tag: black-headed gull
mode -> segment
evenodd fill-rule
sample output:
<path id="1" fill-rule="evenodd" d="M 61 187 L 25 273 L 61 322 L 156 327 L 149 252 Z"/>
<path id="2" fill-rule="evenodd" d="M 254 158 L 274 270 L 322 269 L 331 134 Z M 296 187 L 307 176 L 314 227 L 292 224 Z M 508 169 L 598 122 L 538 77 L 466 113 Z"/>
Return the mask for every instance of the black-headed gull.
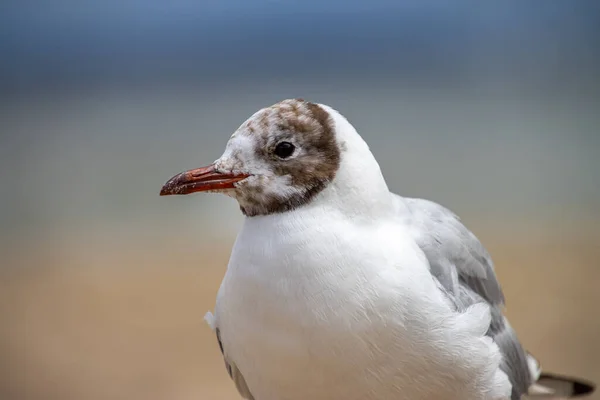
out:
<path id="1" fill-rule="evenodd" d="M 207 314 L 207 320 L 214 329 L 230 375 L 244 399 L 267 400 L 432 400 L 519 399 L 522 394 L 572 396 L 592 392 L 593 385 L 566 377 L 542 374 L 537 361 L 524 350 L 502 312 L 504 298 L 489 255 L 478 239 L 448 209 L 427 200 L 400 197 L 390 192 L 370 149 L 346 118 L 328 106 L 293 98 L 256 112 L 232 136 L 223 155 L 210 166 L 180 173 L 165 184 L 160 195 L 220 192 L 236 199 L 245 218 L 217 297 L 215 315 Z"/>

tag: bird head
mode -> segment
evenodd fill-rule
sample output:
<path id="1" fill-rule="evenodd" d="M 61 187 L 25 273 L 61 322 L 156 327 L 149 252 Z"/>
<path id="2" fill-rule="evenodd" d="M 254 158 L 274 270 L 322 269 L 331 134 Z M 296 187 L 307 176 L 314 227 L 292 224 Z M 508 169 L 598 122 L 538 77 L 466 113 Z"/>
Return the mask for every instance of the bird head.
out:
<path id="1" fill-rule="evenodd" d="M 374 183 L 387 190 L 378 166 L 368 147 L 349 122 L 336 111 L 327 106 L 298 99 L 289 99 L 260 110 L 243 123 L 230 138 L 221 157 L 208 166 L 183 172 L 171 178 L 162 188 L 160 195 L 183 195 L 198 192 L 218 192 L 236 198 L 243 213 L 248 216 L 265 215 L 293 210 L 316 201 L 328 188 L 339 196 L 353 197 L 366 188 L 373 188 Z"/>

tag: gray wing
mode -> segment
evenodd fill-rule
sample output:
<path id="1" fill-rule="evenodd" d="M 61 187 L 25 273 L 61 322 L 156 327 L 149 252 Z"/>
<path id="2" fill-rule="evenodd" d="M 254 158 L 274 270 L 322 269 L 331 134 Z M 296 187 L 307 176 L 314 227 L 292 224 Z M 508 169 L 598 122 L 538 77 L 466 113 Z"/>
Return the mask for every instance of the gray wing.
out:
<path id="1" fill-rule="evenodd" d="M 461 223 L 459 218 L 449 210 L 438 204 L 427 200 L 420 199 L 404 198 L 404 202 L 407 206 L 413 235 L 418 244 L 425 253 L 431 266 L 432 274 L 438 279 L 445 289 L 455 296 L 459 294 L 461 283 L 493 305 L 504 305 L 504 296 L 495 275 L 492 259 L 480 241 Z"/>
<path id="2" fill-rule="evenodd" d="M 215 332 L 219 348 L 222 354 L 227 372 L 234 383 L 238 391 L 242 397 L 247 400 L 255 400 L 254 396 L 251 393 L 243 376 L 233 361 L 229 358 L 221 336 L 221 330 L 218 325 L 217 317 L 218 313 L 215 308 L 215 314 L 208 312 L 205 315 L 204 319 L 213 331 Z M 217 299 L 217 306 L 218 304 L 218 297 Z"/>
<path id="3" fill-rule="evenodd" d="M 229 375 L 233 381 L 238 391 L 242 397 L 247 400 L 255 400 L 255 399 L 249 390 L 244 378 L 234 363 L 229 361 L 224 348 L 221 338 L 220 329 L 217 327 L 215 331 L 219 347 L 223 356 L 226 368 Z"/>
<path id="4" fill-rule="evenodd" d="M 503 314 L 504 296 L 495 274 L 492 260 L 487 251 L 475 235 L 464 226 L 456 215 L 439 204 L 426 200 L 396 196 L 398 210 L 416 242 L 425 254 L 429 262 L 432 274 L 437 280 L 441 290 L 446 294 L 459 312 L 476 303 L 487 302 L 491 307 L 492 321 L 487 334 L 495 340 L 504 356 L 501 368 L 508 376 L 513 386 L 512 396 L 513 400 L 518 400 L 532 384 L 532 378 L 527 359 L 527 354 L 522 347 L 516 335 Z"/>

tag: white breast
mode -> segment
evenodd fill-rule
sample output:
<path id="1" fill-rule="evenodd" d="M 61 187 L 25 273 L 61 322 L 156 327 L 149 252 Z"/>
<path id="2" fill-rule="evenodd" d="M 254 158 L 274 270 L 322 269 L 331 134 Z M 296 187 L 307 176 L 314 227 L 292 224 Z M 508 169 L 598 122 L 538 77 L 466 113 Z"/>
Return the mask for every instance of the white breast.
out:
<path id="1" fill-rule="evenodd" d="M 331 211 L 308 208 L 280 215 L 247 219 L 235 245 L 227 272 L 217 299 L 216 318 L 228 356 L 235 362 L 256 400 L 403 399 L 497 399 L 510 392 L 506 377 L 498 370 L 499 354 L 495 345 L 483 337 L 489 321 L 486 309 L 476 308 L 469 311 L 472 315 L 458 315 L 453 312 L 431 278 L 425 258 L 414 242 L 404 233 L 400 224 L 374 224 L 363 221 L 351 221 Z"/>

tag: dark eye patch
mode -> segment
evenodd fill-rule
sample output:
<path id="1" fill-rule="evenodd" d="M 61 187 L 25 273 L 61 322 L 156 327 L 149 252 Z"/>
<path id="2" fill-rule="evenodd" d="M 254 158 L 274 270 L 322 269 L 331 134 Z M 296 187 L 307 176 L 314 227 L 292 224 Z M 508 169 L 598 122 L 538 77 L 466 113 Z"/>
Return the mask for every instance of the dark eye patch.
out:
<path id="1" fill-rule="evenodd" d="M 292 210 L 309 202 L 334 179 L 340 163 L 340 152 L 337 142 L 332 118 L 324 108 L 316 104 L 299 100 L 286 100 L 263 110 L 262 114 L 246 123 L 247 134 L 257 139 L 254 145 L 255 155 L 269 165 L 272 174 L 278 177 L 289 176 L 289 183 L 295 190 L 288 193 L 270 194 L 256 189 L 246 192 L 243 199 L 238 199 L 243 213 L 248 216 L 265 215 Z M 265 177 L 265 182 L 269 182 L 269 177 Z"/>

